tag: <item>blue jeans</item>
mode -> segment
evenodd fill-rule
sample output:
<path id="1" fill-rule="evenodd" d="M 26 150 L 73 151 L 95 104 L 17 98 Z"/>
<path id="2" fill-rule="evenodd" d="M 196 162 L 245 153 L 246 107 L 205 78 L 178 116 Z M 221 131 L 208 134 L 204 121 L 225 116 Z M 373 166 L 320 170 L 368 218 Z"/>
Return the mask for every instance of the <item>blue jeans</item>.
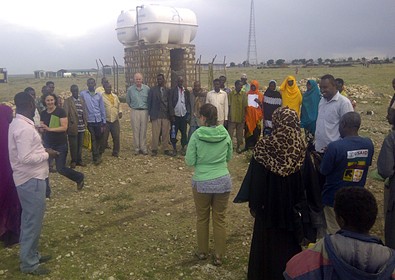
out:
<path id="1" fill-rule="evenodd" d="M 190 139 L 191 137 L 191 136 L 195 130 L 196 130 L 200 127 L 197 125 L 190 125 L 188 133 L 188 143 Z"/>
<path id="2" fill-rule="evenodd" d="M 38 251 L 38 247 L 42 226 L 43 219 L 46 206 L 45 192 L 46 188 L 46 182 L 43 180 L 32 178 L 23 184 L 16 186 L 18 195 L 22 208 L 21 223 L 20 246 L 20 268 L 22 272 L 27 273 L 36 270 L 39 264 L 40 255 Z"/>
<path id="3" fill-rule="evenodd" d="M 77 183 L 81 182 L 84 178 L 84 176 L 82 173 L 70 168 L 66 167 L 66 160 L 68 151 L 68 147 L 67 144 L 62 144 L 64 145 L 60 145 L 54 146 L 55 145 L 50 145 L 50 149 L 51 148 L 56 151 L 60 153 L 59 154 L 55 159 L 56 165 L 56 169 L 58 173 Z"/>

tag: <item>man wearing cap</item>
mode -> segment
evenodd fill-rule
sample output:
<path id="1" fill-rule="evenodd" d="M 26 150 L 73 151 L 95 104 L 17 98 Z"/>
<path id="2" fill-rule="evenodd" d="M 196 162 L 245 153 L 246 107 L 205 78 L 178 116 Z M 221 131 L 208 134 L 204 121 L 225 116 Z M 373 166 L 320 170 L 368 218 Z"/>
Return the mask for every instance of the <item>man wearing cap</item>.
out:
<path id="1" fill-rule="evenodd" d="M 247 74 L 243 73 L 241 76 L 240 80 L 241 80 L 243 87 L 242 86 L 242 91 L 247 92 L 245 93 L 249 92 L 250 88 L 250 84 L 247 81 Z"/>

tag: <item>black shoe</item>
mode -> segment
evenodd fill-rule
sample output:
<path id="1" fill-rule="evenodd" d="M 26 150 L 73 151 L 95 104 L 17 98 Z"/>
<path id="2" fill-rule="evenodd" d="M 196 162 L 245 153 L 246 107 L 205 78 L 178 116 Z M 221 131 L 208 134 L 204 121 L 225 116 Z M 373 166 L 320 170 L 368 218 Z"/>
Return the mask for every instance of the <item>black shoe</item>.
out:
<path id="1" fill-rule="evenodd" d="M 94 165 L 96 165 L 97 166 L 101 164 L 102 160 L 100 157 L 99 160 L 98 158 L 95 162 L 94 160 Z"/>
<path id="2" fill-rule="evenodd" d="M 77 183 L 77 190 L 82 190 L 84 186 L 84 178 L 81 182 Z"/>
<path id="3" fill-rule="evenodd" d="M 167 150 L 166 151 L 165 149 L 164 154 L 168 156 L 172 156 L 173 154 L 171 151 Z"/>
<path id="4" fill-rule="evenodd" d="M 119 157 L 119 154 L 117 153 L 112 153 L 112 156 L 115 157 Z"/>
<path id="5" fill-rule="evenodd" d="M 153 156 L 157 156 L 158 153 L 157 150 L 152 150 L 151 156 L 152 155 Z"/>
<path id="6" fill-rule="evenodd" d="M 50 270 L 44 267 L 40 266 L 37 266 L 39 267 L 35 270 L 31 272 L 28 272 L 28 274 L 36 275 L 40 276 L 38 275 L 46 275 L 50 273 Z"/>
<path id="7" fill-rule="evenodd" d="M 41 256 L 39 260 L 39 263 L 43 263 L 47 262 L 52 259 L 52 256 L 50 255 L 44 255 L 46 256 Z"/>
<path id="8" fill-rule="evenodd" d="M 86 167 L 86 164 L 82 162 L 80 162 L 76 163 L 77 166 Z"/>
<path id="9" fill-rule="evenodd" d="M 75 169 L 76 165 L 75 161 L 74 163 L 73 161 L 70 165 L 71 170 L 72 169 Z"/>

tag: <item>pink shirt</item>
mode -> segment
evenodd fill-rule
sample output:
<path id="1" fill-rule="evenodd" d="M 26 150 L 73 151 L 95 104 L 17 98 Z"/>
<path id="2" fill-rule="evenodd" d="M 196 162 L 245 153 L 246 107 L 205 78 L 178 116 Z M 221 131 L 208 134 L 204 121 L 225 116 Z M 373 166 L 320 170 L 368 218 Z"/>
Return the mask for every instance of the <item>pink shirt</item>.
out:
<path id="1" fill-rule="evenodd" d="M 47 161 L 49 156 L 43 147 L 41 138 L 39 134 L 36 130 L 33 121 L 20 114 L 16 114 L 16 115 L 9 127 L 8 142 L 9 156 L 14 178 L 15 185 L 18 186 L 25 183 L 32 178 L 41 179 L 46 179 L 48 176 L 48 163 Z"/>

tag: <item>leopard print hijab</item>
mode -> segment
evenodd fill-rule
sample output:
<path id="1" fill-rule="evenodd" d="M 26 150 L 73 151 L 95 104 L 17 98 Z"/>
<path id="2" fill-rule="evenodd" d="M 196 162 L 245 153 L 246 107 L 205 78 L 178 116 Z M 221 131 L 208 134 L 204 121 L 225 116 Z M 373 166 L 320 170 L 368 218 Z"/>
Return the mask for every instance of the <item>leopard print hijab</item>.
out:
<path id="1" fill-rule="evenodd" d="M 254 158 L 267 169 L 283 177 L 285 177 L 298 171 L 301 167 L 304 161 L 306 146 L 305 142 L 301 134 L 300 123 L 297 113 L 287 107 L 282 108 L 280 107 L 273 112 L 272 118 L 273 128 L 272 133 L 270 136 L 262 138 L 255 146 L 253 154 Z"/>

